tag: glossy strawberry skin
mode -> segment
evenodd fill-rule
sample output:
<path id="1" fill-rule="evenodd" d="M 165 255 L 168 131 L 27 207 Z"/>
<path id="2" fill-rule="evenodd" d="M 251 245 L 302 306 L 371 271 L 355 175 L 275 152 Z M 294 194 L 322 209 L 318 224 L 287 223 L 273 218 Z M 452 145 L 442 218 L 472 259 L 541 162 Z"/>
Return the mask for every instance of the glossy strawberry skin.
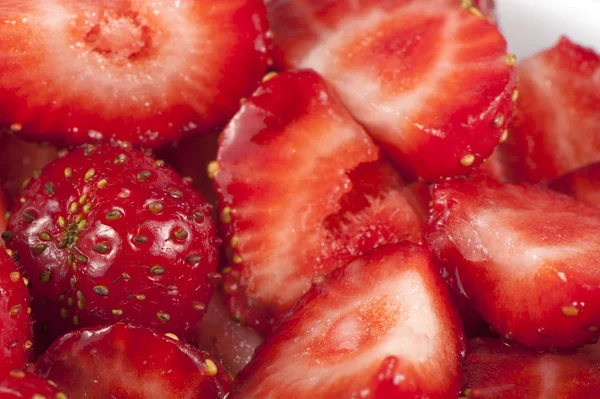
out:
<path id="1" fill-rule="evenodd" d="M 542 349 L 573 348 L 597 341 L 599 334 L 600 314 L 598 289 L 600 282 L 596 283 L 600 252 L 597 244 L 600 232 L 600 210 L 594 207 L 546 189 L 533 186 L 502 185 L 491 180 L 477 179 L 449 181 L 434 188 L 434 204 L 432 218 L 424 229 L 424 240 L 432 251 L 440 271 L 455 293 L 461 296 L 502 336 L 529 346 Z"/>
<path id="2" fill-rule="evenodd" d="M 404 240 L 420 241 L 421 222 L 404 194 L 405 184 L 363 129 L 352 118 L 342 106 L 329 86 L 313 71 L 304 70 L 283 73 L 265 82 L 245 103 L 225 130 L 221 140 L 215 170 L 215 184 L 219 197 L 222 235 L 228 247 L 229 262 L 224 271 L 224 288 L 230 310 L 236 318 L 266 334 L 279 317 L 291 308 L 299 297 L 310 288 L 312 280 L 379 246 Z"/>
<path id="3" fill-rule="evenodd" d="M 209 133 L 223 127 L 239 106 L 239 100 L 253 91 L 266 71 L 269 60 L 266 16 L 264 4 L 259 0 L 221 0 L 218 6 L 207 0 L 164 1 L 118 0 L 107 2 L 89 2 L 65 1 L 60 3 L 16 2 L 0 11 L 0 19 L 15 22 L 0 26 L 0 69 L 4 72 L 0 78 L 0 124 L 4 127 L 19 126 L 18 133 L 21 137 L 65 145 L 112 141 L 131 142 L 146 147 L 157 147 L 192 134 Z"/>
<path id="4" fill-rule="evenodd" d="M 68 399 L 64 392 L 57 388 L 55 384 L 36 375 L 19 370 L 13 370 L 4 378 L 0 378 L 0 399 L 40 399 L 44 398 L 61 399 Z"/>
<path id="5" fill-rule="evenodd" d="M 114 324 L 115 325 L 84 329 L 67 334 L 54 343 L 36 362 L 37 372 L 44 377 L 56 382 L 71 396 L 75 398 L 102 399 L 109 397 L 116 397 L 124 399 L 136 399 L 144 397 L 163 397 L 187 399 L 221 399 L 226 397 L 230 389 L 232 379 L 217 361 L 212 359 L 207 352 L 202 352 L 182 343 L 170 336 L 165 336 L 148 329 L 132 325 Z"/>
<path id="6" fill-rule="evenodd" d="M 23 368 L 31 353 L 32 343 L 32 320 L 30 314 L 29 304 L 31 299 L 26 286 L 16 264 L 7 254 L 4 249 L 0 247 L 0 380 L 4 377 L 10 370 Z"/>
<path id="7" fill-rule="evenodd" d="M 63 333 L 77 328 L 115 322 L 135 322 L 165 332 L 174 332 L 184 339 L 193 341 L 196 326 L 202 317 L 213 290 L 213 284 L 207 276 L 215 271 L 218 257 L 214 223 L 210 217 L 211 207 L 174 172 L 158 161 L 138 151 L 106 145 L 80 148 L 44 168 L 41 176 L 30 183 L 13 210 L 9 224 L 8 245 L 18 255 L 24 275 L 29 278 L 33 298 L 32 307 L 37 320 L 35 333 L 41 350 Z"/>
<path id="8" fill-rule="evenodd" d="M 581 201 L 587 202 L 592 205 L 600 206 L 600 163 L 595 163 L 576 170 L 551 181 L 548 185 L 549 188 L 569 195 Z"/>

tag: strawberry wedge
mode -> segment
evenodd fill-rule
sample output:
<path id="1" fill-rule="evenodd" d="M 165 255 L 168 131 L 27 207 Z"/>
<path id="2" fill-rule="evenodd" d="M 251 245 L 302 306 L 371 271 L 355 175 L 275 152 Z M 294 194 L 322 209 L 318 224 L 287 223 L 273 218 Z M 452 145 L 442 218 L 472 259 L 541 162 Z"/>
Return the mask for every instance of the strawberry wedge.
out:
<path id="1" fill-rule="evenodd" d="M 335 399 L 340 398 L 456 398 L 460 382 L 460 364 L 463 352 L 463 337 L 455 311 L 450 304 L 449 292 L 433 265 L 428 251 L 420 246 L 406 243 L 384 247 L 333 272 L 322 282 L 314 286 L 302 299 L 288 318 L 282 322 L 258 349 L 252 361 L 238 376 L 233 391 L 234 398 L 261 398 L 266 399 L 287 397 L 298 399 L 321 398 Z"/>
<path id="2" fill-rule="evenodd" d="M 251 93 L 260 81 L 267 67 L 267 24 L 264 6 L 260 0 L 160 0 L 154 1 L 136 0 L 86 1 L 64 0 L 39 1 L 25 0 L 4 2 L 0 9 L 0 120 L 0 125 L 28 138 L 64 144 L 74 144 L 112 140 L 127 141 L 147 147 L 155 147 L 193 133 L 207 132 L 223 126 L 238 108 L 240 98 Z"/>
<path id="3" fill-rule="evenodd" d="M 548 186 L 552 189 L 569 195 L 579 200 L 589 203 L 593 205 L 600 206 L 600 163 L 595 163 L 576 170 L 570 173 L 560 177 L 550 182 Z"/>
<path id="4" fill-rule="evenodd" d="M 506 54 L 506 42 L 496 26 L 468 1 L 461 8 L 459 0 L 377 0 L 373 1 L 269 0 L 267 8 L 275 43 L 285 66 L 297 68 L 312 68 L 324 76 L 334 87 L 347 107 L 398 165 L 407 177 L 417 175 L 427 180 L 467 173 L 490 155 L 501 137 L 512 114 L 515 85 L 514 56 Z"/>
<path id="5" fill-rule="evenodd" d="M 510 347 L 496 339 L 486 338 L 469 340 L 469 352 L 464 365 L 464 382 L 463 397 L 467 399 L 539 399 L 560 398 L 583 399 L 600 397 L 600 345 L 587 346 L 575 352 L 556 354 L 542 354 L 519 347 Z"/>
<path id="6" fill-rule="evenodd" d="M 404 184 L 365 132 L 348 114 L 322 79 L 314 71 L 287 72 L 269 80 L 249 98 L 224 132 L 216 163 L 211 165 L 220 199 L 220 221 L 231 265 L 224 270 L 228 305 L 234 317 L 266 333 L 275 319 L 294 305 L 298 298 L 310 288 L 311 282 L 378 246 L 407 239 L 420 241 L 421 222 L 403 193 Z"/>
<path id="7" fill-rule="evenodd" d="M 600 55 L 591 50 L 580 46 L 563 37 L 556 46 L 531 57 L 519 63 L 518 74 L 520 79 L 519 98 L 517 102 L 517 109 L 508 142 L 514 159 L 514 167 L 527 181 L 534 182 L 547 181 L 594 162 L 600 161 Z"/>
<path id="8" fill-rule="evenodd" d="M 458 180 L 438 185 L 434 190 L 434 203 L 432 217 L 424 232 L 424 237 L 432 251 L 442 273 L 457 294 L 461 295 L 497 332 L 508 339 L 539 349 L 574 348 L 597 341 L 600 331 L 600 209 L 546 189 L 533 186 L 501 185 L 491 180 L 463 181 Z"/>

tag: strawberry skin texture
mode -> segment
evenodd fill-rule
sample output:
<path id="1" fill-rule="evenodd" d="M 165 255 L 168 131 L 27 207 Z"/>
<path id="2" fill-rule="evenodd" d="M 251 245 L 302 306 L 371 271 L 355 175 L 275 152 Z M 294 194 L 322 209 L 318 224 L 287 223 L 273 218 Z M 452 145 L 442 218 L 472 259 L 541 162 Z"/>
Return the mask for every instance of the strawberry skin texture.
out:
<path id="1" fill-rule="evenodd" d="M 538 349 L 573 348 L 597 341 L 599 335 L 600 313 L 600 209 L 543 188 L 533 186 L 501 185 L 494 181 L 481 179 L 473 181 L 457 180 L 438 185 L 434 190 L 434 202 L 432 218 L 424 230 L 424 239 L 432 251 L 442 274 L 456 293 L 460 295 L 501 335 L 507 338 Z"/>
<path id="2" fill-rule="evenodd" d="M 551 181 L 548 185 L 549 188 L 569 195 L 579 200 L 593 205 L 600 206 L 600 163 L 595 163 L 574 171 Z"/>
<path id="3" fill-rule="evenodd" d="M 464 382 L 463 397 L 470 399 L 519 399 L 524 398 L 533 399 L 556 398 L 585 399 L 600 397 L 600 345 L 587 346 L 576 351 L 556 354 L 541 354 L 518 346 L 508 346 L 500 340 L 488 338 L 479 338 L 469 341 L 469 352 L 464 364 Z"/>
<path id="4" fill-rule="evenodd" d="M 67 395 L 62 391 L 53 383 L 33 374 L 19 370 L 12 370 L 6 378 L 0 380 L 0 399 L 40 399 L 44 398 L 51 399 L 68 399 Z"/>
<path id="5" fill-rule="evenodd" d="M 398 165 L 407 180 L 419 176 L 430 182 L 442 177 L 466 174 L 490 155 L 500 139 L 513 112 L 514 104 L 512 100 L 516 80 L 514 57 L 506 55 L 506 42 L 496 26 L 490 22 L 474 7 L 461 8 L 458 0 L 379 0 L 371 1 L 271 0 L 266 5 L 276 47 L 282 54 L 284 66 L 296 68 L 313 68 L 331 83 L 348 109 Z"/>
<path id="6" fill-rule="evenodd" d="M 10 371 L 24 367 L 31 353 L 32 343 L 32 320 L 30 314 L 29 304 L 31 299 L 28 291 L 15 262 L 10 258 L 3 248 L 0 248 L 0 380 Z"/>
<path id="7" fill-rule="evenodd" d="M 79 148 L 44 168 L 39 178 L 32 180 L 13 209 L 8 231 L 4 234 L 8 246 L 18 255 L 23 272 L 31 281 L 32 306 L 36 320 L 35 333 L 41 349 L 65 332 L 78 328 L 114 322 L 132 322 L 179 335 L 185 340 L 193 340 L 197 323 L 201 320 L 215 285 L 207 277 L 216 270 L 218 259 L 216 229 L 210 216 L 211 206 L 172 170 L 139 151 L 107 145 Z"/>
<path id="8" fill-rule="evenodd" d="M 215 183 L 219 196 L 221 226 L 230 264 L 224 271 L 224 286 L 229 308 L 236 318 L 264 333 L 268 332 L 274 321 L 293 306 L 297 299 L 309 289 L 313 279 L 318 278 L 378 246 L 407 239 L 414 241 L 420 240 L 421 222 L 402 191 L 405 185 L 366 133 L 349 115 L 323 80 L 313 71 L 285 72 L 267 81 L 247 101 L 225 130 L 214 166 Z"/>
<path id="9" fill-rule="evenodd" d="M 53 381 L 63 387 L 68 395 L 74 398 L 99 399 L 112 398 L 127 399 L 150 398 L 207 399 L 224 399 L 230 391 L 232 379 L 217 361 L 206 352 L 200 351 L 180 342 L 176 337 L 170 334 L 166 336 L 152 330 L 133 325 L 115 324 L 113 325 L 84 329 L 67 334 L 54 343 L 36 362 L 37 371 L 40 375 Z"/>
<path id="10" fill-rule="evenodd" d="M 550 180 L 589 164 L 600 161 L 600 56 L 592 50 L 579 46 L 563 36 L 556 46 L 520 62 L 518 66 L 518 75 L 520 79 L 519 96 L 517 107 L 508 142 L 513 157 L 514 167 L 525 180 L 534 183 Z"/>
<path id="11" fill-rule="evenodd" d="M 238 376 L 234 385 L 233 398 L 277 398 L 287 396 L 297 399 L 310 398 L 455 398 L 460 384 L 460 365 L 464 348 L 463 336 L 457 316 L 450 302 L 448 289 L 434 268 L 428 250 L 411 242 L 383 247 L 333 272 L 322 282 L 316 284 L 299 302 L 291 314 L 277 326 L 258 349 L 252 361 Z"/>
<path id="12" fill-rule="evenodd" d="M 161 0 L 149 2 L 145 0 L 116 0 L 107 2 L 43 1 L 12 1 L 0 11 L 0 20 L 13 22 L 0 25 L 0 69 L 3 73 L 0 77 L 0 124 L 27 138 L 61 144 L 79 144 L 112 140 L 129 142 L 146 147 L 156 147 L 191 134 L 204 133 L 222 128 L 239 107 L 239 99 L 251 93 L 259 83 L 267 68 L 268 61 L 266 32 L 268 28 L 264 4 L 259 0 L 220 0 L 217 5 L 209 0 Z"/>

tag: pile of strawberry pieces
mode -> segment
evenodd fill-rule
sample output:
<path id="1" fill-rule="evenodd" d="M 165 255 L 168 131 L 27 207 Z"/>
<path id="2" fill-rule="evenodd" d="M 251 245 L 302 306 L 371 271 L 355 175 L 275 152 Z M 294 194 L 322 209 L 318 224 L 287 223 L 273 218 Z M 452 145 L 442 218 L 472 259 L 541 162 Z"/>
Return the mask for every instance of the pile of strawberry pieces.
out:
<path id="1" fill-rule="evenodd" d="M 517 63 L 496 24 L 493 1 L 423 0 L 218 0 L 76 2 L 64 0 L 48 2 L 14 1 L 0 9 L 0 180 L 2 184 L 0 229 L 6 250 L 0 253 L 0 398 L 197 398 L 590 398 L 600 396 L 600 99 L 600 55 L 563 37 L 554 47 Z"/>

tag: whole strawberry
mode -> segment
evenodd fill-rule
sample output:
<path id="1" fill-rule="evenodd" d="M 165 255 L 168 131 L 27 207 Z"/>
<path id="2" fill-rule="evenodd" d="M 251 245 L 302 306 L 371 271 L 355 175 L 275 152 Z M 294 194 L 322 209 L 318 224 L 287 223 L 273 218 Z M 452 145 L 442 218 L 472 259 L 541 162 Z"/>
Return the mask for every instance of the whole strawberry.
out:
<path id="1" fill-rule="evenodd" d="M 44 168 L 40 176 L 29 183 L 12 213 L 7 232 L 3 236 L 11 249 L 16 252 L 25 275 L 29 278 L 33 300 L 32 307 L 37 322 L 34 331 L 40 341 L 37 349 L 43 349 L 54 339 L 65 332 L 83 327 L 116 322 L 132 322 L 164 332 L 172 332 L 186 340 L 193 338 L 197 324 L 202 318 L 213 291 L 213 285 L 208 277 L 215 271 L 218 255 L 214 224 L 210 216 L 211 206 L 176 173 L 159 162 L 139 151 L 105 145 L 97 147 L 89 146 L 74 151 Z"/>

